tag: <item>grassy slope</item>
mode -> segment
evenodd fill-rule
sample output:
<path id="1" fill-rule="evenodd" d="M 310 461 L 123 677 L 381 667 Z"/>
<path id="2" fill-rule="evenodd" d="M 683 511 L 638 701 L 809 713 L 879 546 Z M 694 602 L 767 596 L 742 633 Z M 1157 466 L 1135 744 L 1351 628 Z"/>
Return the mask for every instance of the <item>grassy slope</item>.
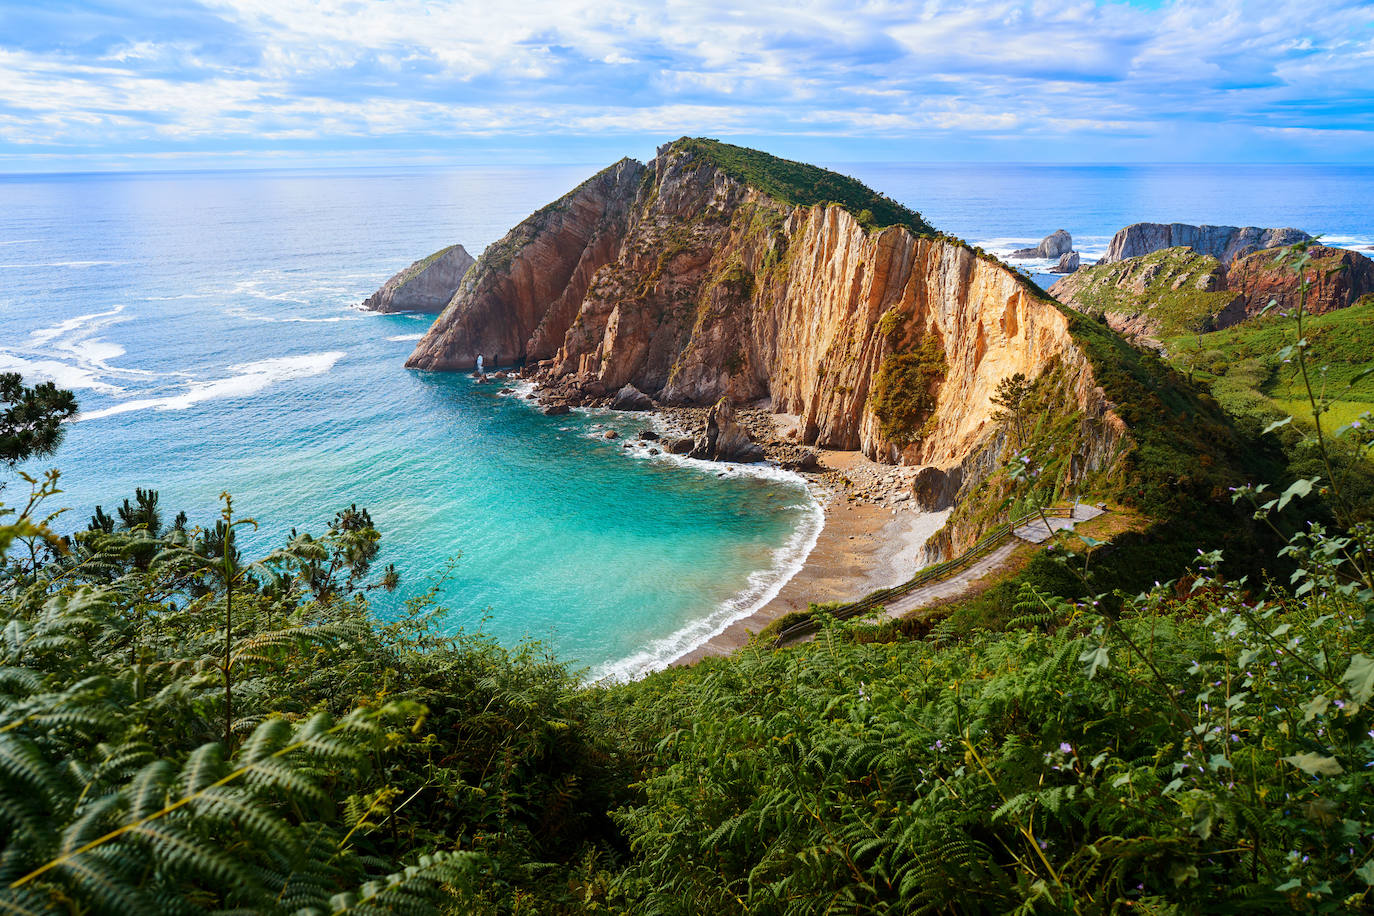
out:
<path id="1" fill-rule="evenodd" d="M 1246 397 L 1260 404 L 1310 420 L 1311 410 L 1303 383 L 1294 363 L 1280 361 L 1275 354 L 1296 339 L 1293 320 L 1275 316 L 1216 332 L 1178 336 L 1165 342 L 1175 364 L 1212 387 L 1221 401 L 1229 407 Z M 1349 308 L 1306 319 L 1310 365 L 1324 372 L 1325 393 L 1337 402 L 1330 418 L 1332 425 L 1344 425 L 1364 412 L 1374 410 L 1374 375 L 1352 383 L 1358 373 L 1374 361 L 1374 296 L 1367 296 Z"/>
<path id="2" fill-rule="evenodd" d="M 1187 248 L 1175 247 L 1154 252 L 1148 255 L 1113 264 L 1085 267 L 1061 282 L 1076 291 L 1072 294 L 1075 307 L 1089 313 L 1107 312 L 1148 315 L 1159 324 L 1161 334 L 1172 335 L 1206 328 L 1217 313 L 1236 297 L 1233 292 L 1210 292 L 1198 289 L 1198 283 L 1216 272 L 1220 265 L 1215 258 L 1198 254 Z M 1152 275 L 1143 294 L 1135 291 L 1133 285 L 1146 275 Z"/>
<path id="3" fill-rule="evenodd" d="M 733 178 L 785 203 L 807 207 L 824 203 L 838 203 L 856 217 L 866 229 L 902 225 L 916 235 L 932 235 L 936 231 L 919 214 L 886 196 L 876 192 L 857 180 L 816 166 L 779 158 L 759 151 L 723 143 L 712 139 L 683 137 L 672 145 L 677 149 L 690 151 L 702 157 Z"/>

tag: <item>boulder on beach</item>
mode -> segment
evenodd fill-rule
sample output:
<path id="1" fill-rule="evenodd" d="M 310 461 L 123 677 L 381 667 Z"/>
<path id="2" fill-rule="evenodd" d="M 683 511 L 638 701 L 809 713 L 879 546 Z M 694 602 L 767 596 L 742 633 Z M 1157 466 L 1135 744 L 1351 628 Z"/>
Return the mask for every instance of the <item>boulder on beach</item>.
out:
<path id="1" fill-rule="evenodd" d="M 694 447 L 695 443 L 693 439 L 689 437 L 683 437 L 675 440 L 668 445 L 668 450 L 671 454 L 678 455 L 686 455 L 690 453 Z"/>
<path id="2" fill-rule="evenodd" d="M 542 411 L 545 416 L 557 416 L 566 415 L 571 412 L 571 408 L 565 404 L 557 404 L 546 406 Z"/>
<path id="3" fill-rule="evenodd" d="M 626 384 L 616 394 L 610 406 L 612 410 L 625 411 L 642 411 L 651 410 L 654 405 L 650 398 L 631 384 Z"/>
<path id="4" fill-rule="evenodd" d="M 653 429 L 644 429 L 638 435 L 639 439 L 647 441 L 657 441 L 660 437 Z"/>
<path id="5" fill-rule="evenodd" d="M 963 480 L 962 469 L 957 466 L 946 470 L 933 466 L 920 468 L 912 483 L 912 493 L 920 510 L 927 512 L 941 511 L 952 507 Z"/>
<path id="6" fill-rule="evenodd" d="M 603 438 L 609 440 L 613 440 L 619 438 L 619 435 L 617 431 L 613 429 L 607 429 L 603 434 Z"/>
<path id="7" fill-rule="evenodd" d="M 707 417 L 706 430 L 696 442 L 688 457 L 720 461 L 748 463 L 761 461 L 764 457 L 764 449 L 751 439 L 747 430 L 737 421 L 733 405 L 727 398 L 721 398 L 710 410 Z"/>

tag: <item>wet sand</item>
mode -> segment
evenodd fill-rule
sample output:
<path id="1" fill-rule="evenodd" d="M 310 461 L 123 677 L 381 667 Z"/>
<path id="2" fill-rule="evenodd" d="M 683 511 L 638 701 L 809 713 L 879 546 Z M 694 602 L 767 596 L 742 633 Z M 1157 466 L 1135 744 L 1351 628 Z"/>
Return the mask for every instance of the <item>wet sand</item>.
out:
<path id="1" fill-rule="evenodd" d="M 946 513 L 919 513 L 908 500 L 892 509 L 870 504 L 852 504 L 838 488 L 821 496 L 825 517 L 824 526 L 802 569 L 785 584 L 777 596 L 753 614 L 734 623 L 703 645 L 674 661 L 675 665 L 690 664 L 704 657 L 727 655 L 744 646 L 752 636 L 774 620 L 794 611 L 805 610 L 809 603 L 856 600 L 873 591 L 906 581 L 922 566 L 917 556 L 927 537 L 941 526 Z M 824 451 L 821 459 L 826 468 L 848 475 L 863 466 L 873 465 L 858 452 Z"/>

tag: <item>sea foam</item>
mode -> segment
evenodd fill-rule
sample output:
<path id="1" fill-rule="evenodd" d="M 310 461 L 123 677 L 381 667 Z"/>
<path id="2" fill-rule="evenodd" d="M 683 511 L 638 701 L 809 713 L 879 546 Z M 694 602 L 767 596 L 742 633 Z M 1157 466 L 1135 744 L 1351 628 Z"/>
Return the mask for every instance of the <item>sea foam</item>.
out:
<path id="1" fill-rule="evenodd" d="M 226 398 L 242 397 L 258 393 L 278 382 L 318 375 L 327 372 L 346 355 L 344 351 L 327 351 L 299 356 L 273 358 L 228 367 L 227 371 L 235 374 L 216 380 L 193 382 L 182 392 L 164 397 L 137 399 L 80 415 L 79 420 L 86 421 L 146 409 L 169 410 L 182 410 L 202 402 Z"/>

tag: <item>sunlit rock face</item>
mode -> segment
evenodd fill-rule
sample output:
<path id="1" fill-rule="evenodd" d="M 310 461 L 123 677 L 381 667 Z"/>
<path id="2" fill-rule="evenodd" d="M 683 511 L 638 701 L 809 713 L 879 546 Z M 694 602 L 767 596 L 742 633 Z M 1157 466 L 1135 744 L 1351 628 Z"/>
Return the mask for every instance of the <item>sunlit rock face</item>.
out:
<path id="1" fill-rule="evenodd" d="M 876 460 L 954 468 L 995 438 L 993 395 L 1000 380 L 1019 372 L 1033 379 L 1050 365 L 1062 366 L 1077 408 L 1099 429 L 1100 455 L 1108 455 L 1125 430 L 1106 401 L 1060 307 L 1001 263 L 955 240 L 898 226 L 867 228 L 841 205 L 793 206 L 728 173 L 699 152 L 677 143 L 665 146 L 647 166 L 623 160 L 528 220 L 486 251 L 407 364 L 421 369 L 467 369 L 484 353 L 492 365 L 524 364 L 528 374 L 571 403 L 603 399 L 629 384 L 663 404 L 693 405 L 768 400 L 774 410 L 797 415 L 804 443 L 861 451 Z M 923 348 L 943 362 L 924 393 L 933 406 L 919 429 L 896 435 L 875 406 L 874 390 L 887 362 Z"/>

